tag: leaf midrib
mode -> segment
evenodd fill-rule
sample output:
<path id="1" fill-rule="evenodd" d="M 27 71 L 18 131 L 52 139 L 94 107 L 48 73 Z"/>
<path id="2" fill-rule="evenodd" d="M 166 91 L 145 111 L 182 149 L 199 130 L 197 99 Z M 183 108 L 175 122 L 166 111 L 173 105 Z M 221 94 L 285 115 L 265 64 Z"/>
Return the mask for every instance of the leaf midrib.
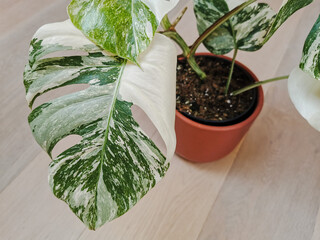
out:
<path id="1" fill-rule="evenodd" d="M 98 180 L 96 185 L 95 194 L 95 208 L 97 212 L 97 200 L 98 188 L 99 180 L 103 170 L 103 166 L 106 148 L 106 147 L 108 140 L 108 136 L 110 128 L 110 123 L 113 116 L 114 111 L 117 98 L 119 91 L 121 80 L 122 75 L 127 62 L 127 60 L 124 60 L 119 73 L 118 77 L 116 81 L 117 82 L 112 100 L 112 104 L 111 104 L 109 113 L 107 121 L 107 128 L 105 132 L 105 139 L 103 145 L 100 158 L 100 167 L 99 172 L 97 178 Z M 96 222 L 94 225 L 94 230 L 95 228 L 95 226 Z"/>

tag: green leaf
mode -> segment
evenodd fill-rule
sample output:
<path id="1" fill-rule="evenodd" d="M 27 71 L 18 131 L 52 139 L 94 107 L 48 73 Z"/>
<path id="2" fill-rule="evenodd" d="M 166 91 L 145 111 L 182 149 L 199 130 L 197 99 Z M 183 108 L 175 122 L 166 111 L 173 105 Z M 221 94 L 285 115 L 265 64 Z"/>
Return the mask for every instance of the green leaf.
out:
<path id="1" fill-rule="evenodd" d="M 163 16 L 177 4 L 178 0 L 159 0 L 155 1 L 149 0 L 100 0 L 96 1 L 78 0 L 72 0 L 68 8 L 70 18 L 75 26 L 83 32 L 86 37 L 104 49 L 112 53 L 136 63 L 138 62 L 137 58 L 148 46 L 151 42 L 158 26 Z"/>
<path id="2" fill-rule="evenodd" d="M 270 38 L 274 33 L 282 24 L 289 17 L 297 10 L 311 3 L 312 0 L 303 1 L 299 0 L 286 0 L 277 14 L 265 3 L 253 3 L 234 16 L 227 22 L 210 35 L 204 42 L 204 44 L 209 51 L 218 54 L 225 54 L 236 48 L 246 51 L 255 51 L 261 48 Z M 206 0 L 194 0 L 195 7 L 194 8 L 197 21 L 198 31 L 201 34 L 221 17 L 245 1 L 221 0 L 214 1 Z"/>
<path id="3" fill-rule="evenodd" d="M 253 3 L 237 14 L 219 28 L 210 36 L 204 41 L 204 44 L 208 50 L 216 54 L 226 54 L 236 47 L 241 50 L 252 51 L 259 49 L 268 28 L 274 16 L 274 12 L 267 4 L 261 3 Z M 201 34 L 216 21 L 221 17 L 237 6 L 233 1 L 217 0 L 219 1 L 198 0 L 194 0 L 195 4 L 195 8 L 194 8 L 197 20 L 197 24 L 200 35 Z M 243 0 L 239 3 L 245 2 Z"/>
<path id="4" fill-rule="evenodd" d="M 170 40 L 163 36 L 156 35 L 152 44 L 141 58 L 141 65 L 144 70 L 118 57 L 109 56 L 91 42 L 78 30 L 74 27 L 70 21 L 60 23 L 48 24 L 39 29 L 35 35 L 30 48 L 30 60 L 25 70 L 24 77 L 28 101 L 31 107 L 36 98 L 45 92 L 68 85 L 84 83 L 89 85 L 87 89 L 60 97 L 41 105 L 33 110 L 29 116 L 29 122 L 35 139 L 50 156 L 55 145 L 66 136 L 75 134 L 81 136 L 82 140 L 77 144 L 66 150 L 51 162 L 49 169 L 49 184 L 56 196 L 66 202 L 75 214 L 91 229 L 95 229 L 128 211 L 133 206 L 163 177 L 169 166 L 168 160 L 172 157 L 175 147 L 174 121 L 175 103 L 175 94 L 173 89 L 176 58 L 175 47 Z M 151 120 L 162 119 L 154 123 L 165 142 L 167 147 L 167 159 L 141 129 L 132 116 L 131 107 L 133 103 L 139 105 L 147 114 Z M 47 54 L 63 50 L 81 50 L 88 53 L 84 56 L 72 52 L 71 56 L 57 57 L 48 57 Z M 168 72 L 161 71 L 168 67 Z M 141 85 L 145 87 L 140 90 Z"/>
<path id="5" fill-rule="evenodd" d="M 300 64 L 300 68 L 304 71 L 308 73 L 314 78 L 320 80 L 320 15 L 310 32 L 305 42 L 303 50 L 303 55 Z"/>
<path id="6" fill-rule="evenodd" d="M 288 89 L 289 95 L 294 105 L 303 118 L 305 118 L 310 125 L 317 130 L 320 131 L 320 81 L 319 81 L 312 77 L 307 73 L 303 71 L 297 67 L 292 71 L 288 80 Z"/>
<path id="7" fill-rule="evenodd" d="M 198 30 L 200 35 L 216 21 L 226 13 L 230 11 L 225 0 L 219 0 L 212 2 L 205 0 L 194 0 L 194 10 L 196 17 Z M 229 24 L 224 24 L 214 32 L 211 36 L 207 37 L 203 43 L 208 50 L 213 53 L 221 55 L 229 52 L 233 49 L 234 45 L 234 41 L 232 35 L 230 33 L 231 29 Z"/>

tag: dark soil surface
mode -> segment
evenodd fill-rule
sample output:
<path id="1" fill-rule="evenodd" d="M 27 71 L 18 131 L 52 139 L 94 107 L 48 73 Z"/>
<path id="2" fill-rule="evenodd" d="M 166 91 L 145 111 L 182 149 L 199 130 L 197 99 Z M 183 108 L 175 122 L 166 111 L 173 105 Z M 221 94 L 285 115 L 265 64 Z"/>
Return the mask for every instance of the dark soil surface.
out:
<path id="1" fill-rule="evenodd" d="M 203 80 L 200 79 L 189 66 L 185 60 L 179 60 L 177 67 L 177 88 L 176 92 L 177 104 L 177 110 L 201 119 L 216 121 L 224 121 L 238 117 L 244 114 L 254 103 L 253 103 L 256 93 L 256 88 L 235 96 L 225 95 L 224 92 L 229 73 L 231 62 L 214 57 L 202 56 L 197 56 L 196 60 L 203 71 L 207 74 L 207 78 Z M 241 67 L 235 65 L 229 93 L 250 84 L 254 81 Z"/>

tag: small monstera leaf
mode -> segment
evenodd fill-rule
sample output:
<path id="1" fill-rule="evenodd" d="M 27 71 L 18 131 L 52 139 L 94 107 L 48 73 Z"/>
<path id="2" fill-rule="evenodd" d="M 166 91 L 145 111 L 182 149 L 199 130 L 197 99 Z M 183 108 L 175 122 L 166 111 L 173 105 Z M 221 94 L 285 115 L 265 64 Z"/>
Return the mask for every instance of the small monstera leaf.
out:
<path id="1" fill-rule="evenodd" d="M 139 54 L 146 50 L 151 41 L 160 22 L 165 14 L 175 7 L 179 0 L 98 0 L 94 1 L 82 0 L 72 0 L 68 8 L 68 12 L 71 20 L 75 26 L 81 30 L 89 39 L 104 49 L 116 55 L 131 61 L 137 63 Z"/>
<path id="2" fill-rule="evenodd" d="M 288 82 L 288 89 L 290 97 L 293 103 L 300 114 L 308 121 L 311 126 L 320 131 L 320 63 L 320 15 L 308 36 L 305 42 L 302 59 L 300 64 L 300 68 L 294 69 L 290 75 Z"/>
<path id="3" fill-rule="evenodd" d="M 60 140 L 69 135 L 76 134 L 83 138 L 80 142 L 62 153 L 52 161 L 49 167 L 49 183 L 55 196 L 65 201 L 76 215 L 91 229 L 95 229 L 107 222 L 125 213 L 141 199 L 165 174 L 169 165 L 168 161 L 173 155 L 175 147 L 174 121 L 175 113 L 175 74 L 176 60 L 175 47 L 171 41 L 164 36 L 156 34 L 154 40 L 148 49 L 141 56 L 141 65 L 142 69 L 124 59 L 108 55 L 101 49 L 88 40 L 70 21 L 45 25 L 39 29 L 32 40 L 30 51 L 30 60 L 25 70 L 24 79 L 28 101 L 31 107 L 35 99 L 40 95 L 48 91 L 68 85 L 84 83 L 89 85 L 87 89 L 63 96 L 43 104 L 33 110 L 29 116 L 29 122 L 35 139 L 50 156 L 53 148 Z M 139 105 L 154 122 L 167 146 L 167 159 L 141 129 L 132 116 L 131 109 L 132 103 Z M 50 57 L 45 55 L 63 50 L 80 50 L 88 53 L 84 55 L 71 52 L 71 56 L 57 57 Z"/>
<path id="4" fill-rule="evenodd" d="M 209 51 L 216 54 L 226 54 L 235 48 L 246 51 L 255 51 L 261 48 L 288 17 L 292 15 L 296 11 L 312 2 L 312 0 L 300 1 L 302 0 L 285 0 L 277 15 L 266 3 L 253 3 L 234 16 L 228 21 L 209 36 L 204 42 L 204 44 Z M 230 11 L 245 1 L 241 0 L 217 0 L 213 1 L 209 0 L 194 0 L 194 9 L 197 20 L 198 31 L 201 34 L 216 21 Z"/>

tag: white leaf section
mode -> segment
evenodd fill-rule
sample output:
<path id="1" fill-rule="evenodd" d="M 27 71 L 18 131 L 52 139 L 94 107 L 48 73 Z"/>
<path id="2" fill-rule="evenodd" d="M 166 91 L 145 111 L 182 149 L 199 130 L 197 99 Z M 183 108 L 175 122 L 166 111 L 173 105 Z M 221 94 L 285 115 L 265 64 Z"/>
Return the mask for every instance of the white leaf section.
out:
<path id="1" fill-rule="evenodd" d="M 170 11 L 176 6 L 179 1 L 180 0 L 142 0 L 142 2 L 146 4 L 151 10 L 155 15 L 158 22 L 160 23 L 165 14 L 166 14 Z"/>
<path id="2" fill-rule="evenodd" d="M 47 24 L 38 29 L 33 38 L 43 39 L 42 45 L 58 44 L 64 46 L 72 46 L 73 49 L 83 49 L 84 46 L 88 45 L 92 46 L 94 44 L 90 40 L 85 37 L 82 32 L 75 27 L 72 23 L 70 19 L 66 20 L 66 21 Z M 94 50 L 101 50 L 97 45 Z"/>
<path id="3" fill-rule="evenodd" d="M 172 41 L 163 35 L 156 34 L 152 43 L 149 47 L 140 57 L 141 68 L 140 68 L 133 64 L 127 64 L 123 72 L 122 83 L 120 87 L 120 94 L 124 100 L 132 102 L 145 111 L 158 130 L 167 147 L 167 160 L 172 158 L 175 150 L 176 141 L 174 129 L 175 115 L 175 100 L 176 78 L 176 49 Z"/>
<path id="4" fill-rule="evenodd" d="M 313 78 L 308 74 L 304 72 L 299 68 L 295 68 L 291 73 L 288 82 L 288 89 L 290 97 L 294 105 L 300 114 L 307 120 L 309 124 L 317 130 L 320 131 L 320 81 Z"/>

